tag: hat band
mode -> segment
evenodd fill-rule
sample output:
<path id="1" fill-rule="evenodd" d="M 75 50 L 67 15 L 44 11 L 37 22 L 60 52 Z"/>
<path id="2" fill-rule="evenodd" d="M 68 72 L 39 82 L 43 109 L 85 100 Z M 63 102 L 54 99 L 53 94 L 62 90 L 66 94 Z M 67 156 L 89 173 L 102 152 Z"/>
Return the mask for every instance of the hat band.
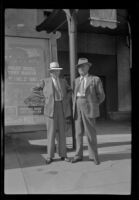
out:
<path id="1" fill-rule="evenodd" d="M 49 70 L 60 70 L 64 68 L 62 68 L 52 67 L 54 68 L 49 68 Z"/>
<path id="2" fill-rule="evenodd" d="M 85 62 L 83 63 L 79 63 L 75 66 L 81 66 L 79 65 L 87 64 L 91 66 L 92 64 L 89 62 Z"/>

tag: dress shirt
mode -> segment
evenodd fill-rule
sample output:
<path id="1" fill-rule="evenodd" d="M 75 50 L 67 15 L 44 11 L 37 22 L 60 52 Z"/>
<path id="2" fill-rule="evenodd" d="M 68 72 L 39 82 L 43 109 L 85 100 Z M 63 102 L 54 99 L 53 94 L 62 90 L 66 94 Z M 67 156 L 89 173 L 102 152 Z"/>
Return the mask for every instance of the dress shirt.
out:
<path id="1" fill-rule="evenodd" d="M 80 76 L 80 85 L 83 78 L 84 84 L 84 86 L 83 91 L 80 91 L 80 87 L 79 86 L 79 91 L 77 92 L 77 96 L 80 97 L 81 96 L 85 96 L 86 82 L 87 82 L 88 74 L 84 75 L 86 76 Z"/>
<path id="2" fill-rule="evenodd" d="M 62 101 L 63 97 L 61 88 L 60 84 L 59 77 L 51 76 L 52 77 L 52 81 L 53 81 L 56 92 L 55 93 L 55 101 Z M 56 94 L 57 92 L 58 94 L 59 95 Z"/>

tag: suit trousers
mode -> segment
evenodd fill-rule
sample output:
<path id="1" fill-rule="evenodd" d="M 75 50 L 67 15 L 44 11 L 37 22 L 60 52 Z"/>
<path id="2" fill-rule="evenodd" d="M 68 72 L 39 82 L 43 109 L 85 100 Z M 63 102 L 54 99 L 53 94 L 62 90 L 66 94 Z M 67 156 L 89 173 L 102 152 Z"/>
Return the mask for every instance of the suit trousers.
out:
<path id="1" fill-rule="evenodd" d="M 57 149 L 60 157 L 66 157 L 67 152 L 66 151 L 66 143 L 65 126 L 65 119 L 63 110 L 62 101 L 55 101 L 54 106 L 54 113 L 53 117 L 46 117 L 47 135 L 48 140 L 47 149 L 48 158 L 52 158 L 54 157 L 55 149 L 55 138 L 57 141 Z"/>
<path id="2" fill-rule="evenodd" d="M 75 156 L 81 158 L 83 157 L 83 135 L 85 134 L 87 138 L 89 154 L 89 158 L 92 159 L 96 159 L 98 160 L 97 140 L 96 133 L 95 123 L 95 119 L 93 118 L 89 118 L 87 115 L 86 107 L 86 103 L 87 103 L 85 98 L 77 98 L 76 104 L 77 112 L 77 117 L 75 121 L 76 140 L 76 152 Z"/>

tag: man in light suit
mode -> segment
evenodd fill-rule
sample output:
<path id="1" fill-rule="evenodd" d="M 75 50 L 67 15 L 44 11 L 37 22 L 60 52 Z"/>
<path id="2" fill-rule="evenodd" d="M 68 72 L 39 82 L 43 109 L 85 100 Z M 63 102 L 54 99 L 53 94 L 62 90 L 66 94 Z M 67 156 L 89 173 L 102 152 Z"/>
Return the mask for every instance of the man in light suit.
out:
<path id="1" fill-rule="evenodd" d="M 99 157 L 98 159 L 97 141 L 95 125 L 95 120 L 99 115 L 99 104 L 103 102 L 105 98 L 105 96 L 102 84 L 100 78 L 96 76 L 89 75 L 88 73 L 89 69 L 92 65 L 86 58 L 80 58 L 77 65 L 78 71 L 80 75 L 80 77 L 76 78 L 75 81 L 74 87 L 73 108 L 73 115 L 75 120 L 76 142 L 76 150 L 75 157 L 70 162 L 75 163 L 82 160 L 83 158 L 83 134 L 85 133 L 87 137 L 89 154 L 89 160 L 94 161 L 96 165 L 100 164 Z"/>
<path id="2" fill-rule="evenodd" d="M 52 62 L 49 69 L 50 71 L 50 77 L 46 78 L 42 80 L 41 81 L 37 87 L 41 87 L 43 90 L 44 98 L 45 96 L 44 114 L 46 117 L 46 123 L 48 139 L 48 144 L 47 146 L 48 150 L 48 154 L 46 162 L 46 164 L 50 164 L 53 160 L 55 148 L 55 138 L 57 139 L 58 145 L 58 151 L 59 155 L 61 158 L 61 160 L 69 161 L 68 157 L 67 159 L 66 143 L 65 122 L 66 118 L 70 116 L 71 115 L 70 106 L 67 98 L 70 91 L 71 93 L 71 89 L 67 83 L 66 80 L 59 77 L 60 73 L 62 69 L 57 62 Z M 58 137 L 56 137 L 56 133 L 58 129 Z"/>

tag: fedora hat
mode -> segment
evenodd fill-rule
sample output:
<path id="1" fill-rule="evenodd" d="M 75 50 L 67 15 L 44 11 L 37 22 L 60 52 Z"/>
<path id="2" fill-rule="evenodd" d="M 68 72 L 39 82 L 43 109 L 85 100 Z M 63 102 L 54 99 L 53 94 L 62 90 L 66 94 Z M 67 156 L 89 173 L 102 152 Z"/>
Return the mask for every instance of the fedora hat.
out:
<path id="1" fill-rule="evenodd" d="M 64 68 L 60 68 L 58 62 L 51 62 L 49 68 L 49 70 L 62 70 Z"/>
<path id="2" fill-rule="evenodd" d="M 88 64 L 90 68 L 91 64 L 92 65 L 90 62 L 89 63 L 87 58 L 79 58 L 78 63 L 76 66 L 76 67 L 80 67 L 84 64 Z"/>

